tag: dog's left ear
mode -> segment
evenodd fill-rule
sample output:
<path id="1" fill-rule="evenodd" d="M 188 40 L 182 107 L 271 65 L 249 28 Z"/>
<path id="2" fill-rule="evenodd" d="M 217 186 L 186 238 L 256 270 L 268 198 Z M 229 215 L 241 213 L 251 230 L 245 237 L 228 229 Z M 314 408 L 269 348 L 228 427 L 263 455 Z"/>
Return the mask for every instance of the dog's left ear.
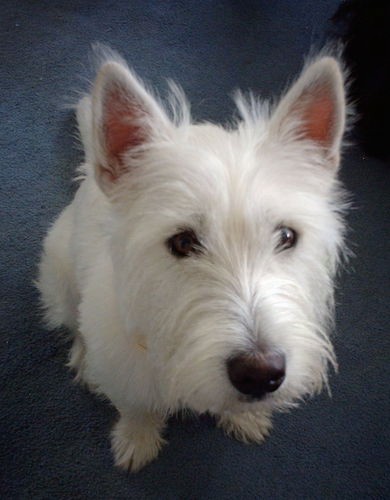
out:
<path id="1" fill-rule="evenodd" d="M 326 163 L 331 169 L 336 170 L 339 164 L 341 142 L 345 127 L 346 111 L 343 76 L 338 62 L 333 57 L 323 57 L 310 65 L 306 69 L 280 102 L 271 120 L 271 130 L 281 141 L 309 141 L 319 149 Z"/>
<path id="2" fill-rule="evenodd" d="M 130 71 L 125 65 L 115 61 L 109 61 L 102 66 L 96 79 L 92 95 L 92 107 L 94 162 L 96 179 L 103 192 L 109 195 L 115 185 L 130 168 L 129 159 L 132 153 L 139 151 L 158 134 L 162 135 L 170 123 L 164 111 L 153 96 L 147 91 L 142 83 Z"/>

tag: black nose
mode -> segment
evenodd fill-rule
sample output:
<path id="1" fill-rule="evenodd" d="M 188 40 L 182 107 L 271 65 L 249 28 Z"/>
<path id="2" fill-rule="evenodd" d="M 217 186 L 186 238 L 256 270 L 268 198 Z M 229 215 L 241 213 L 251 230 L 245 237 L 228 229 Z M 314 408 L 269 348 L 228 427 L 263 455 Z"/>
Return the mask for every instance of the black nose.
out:
<path id="1" fill-rule="evenodd" d="M 245 353 L 238 354 L 227 361 L 227 366 L 229 378 L 233 386 L 240 392 L 258 399 L 262 397 L 267 393 L 276 391 L 281 385 L 285 377 L 285 356 L 281 353 L 274 351 L 270 351 L 266 353 L 261 352 Z"/>

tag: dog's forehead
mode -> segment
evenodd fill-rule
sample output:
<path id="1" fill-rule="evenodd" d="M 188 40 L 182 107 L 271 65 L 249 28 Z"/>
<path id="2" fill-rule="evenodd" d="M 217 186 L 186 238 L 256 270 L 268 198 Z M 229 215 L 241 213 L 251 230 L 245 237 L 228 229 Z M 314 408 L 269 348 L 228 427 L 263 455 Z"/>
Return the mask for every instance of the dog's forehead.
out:
<path id="1" fill-rule="evenodd" d="M 217 125 L 205 124 L 191 126 L 180 146 L 174 144 L 172 149 L 174 153 L 172 177 L 177 175 L 187 186 L 189 191 L 198 195 L 200 200 L 212 201 L 213 205 L 219 200 L 229 205 L 236 204 L 244 205 L 248 204 L 263 205 L 283 198 L 286 202 L 299 193 L 309 193 L 315 196 L 317 188 L 320 192 L 323 183 L 328 184 L 329 179 L 314 166 L 307 154 L 294 148 L 275 143 L 267 132 L 267 124 L 265 122 L 255 129 L 245 125 L 237 128 L 227 129 Z"/>
<path id="2" fill-rule="evenodd" d="M 225 192 L 230 190 L 232 184 L 237 185 L 238 180 L 242 185 L 246 177 L 258 173 L 262 163 L 261 158 L 263 157 L 260 139 L 251 141 L 245 134 L 240 134 L 237 129 L 228 129 L 221 126 L 209 124 L 191 125 L 186 132 L 184 141 L 179 136 L 180 148 L 177 143 L 173 143 L 173 150 L 176 154 L 177 166 L 180 171 L 177 175 L 186 177 L 190 180 L 197 176 L 199 183 L 203 182 L 219 189 L 225 189 Z M 232 192 L 237 192 L 235 187 Z"/>
<path id="3" fill-rule="evenodd" d="M 200 151 L 207 152 L 211 155 L 215 156 L 227 168 L 232 169 L 236 167 L 241 171 L 248 168 L 252 165 L 248 160 L 257 156 L 261 151 L 262 141 L 266 134 L 250 131 L 248 127 L 228 128 L 219 125 L 207 124 L 191 125 L 188 131 L 188 145 L 194 147 Z"/>
<path id="4" fill-rule="evenodd" d="M 324 193 L 329 190 L 329 176 L 321 174 L 305 152 L 276 143 L 270 136 L 265 122 L 263 127 L 252 127 L 245 125 L 230 129 L 210 124 L 193 125 L 179 131 L 167 141 L 154 145 L 138 170 L 135 196 L 140 210 L 158 217 L 161 228 L 167 231 L 174 227 L 208 227 L 226 233 L 232 230 L 232 226 L 244 229 L 250 226 L 249 235 L 282 224 L 298 225 L 317 213 L 324 205 Z"/>

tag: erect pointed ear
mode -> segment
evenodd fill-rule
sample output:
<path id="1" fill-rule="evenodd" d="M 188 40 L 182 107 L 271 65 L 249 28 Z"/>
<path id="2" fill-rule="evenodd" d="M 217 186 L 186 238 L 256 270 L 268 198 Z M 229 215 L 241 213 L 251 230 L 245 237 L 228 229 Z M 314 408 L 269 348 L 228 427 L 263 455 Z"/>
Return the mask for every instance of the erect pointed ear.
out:
<path id="1" fill-rule="evenodd" d="M 163 110 L 142 84 L 130 71 L 125 65 L 114 61 L 109 61 L 102 66 L 96 79 L 92 94 L 92 111 L 93 133 L 94 161 L 96 180 L 105 193 L 109 194 L 112 188 L 131 167 L 128 160 L 129 154 L 152 140 L 158 133 L 162 133 L 169 125 L 169 121 Z"/>
<path id="2" fill-rule="evenodd" d="M 345 127 L 345 119 L 346 111 L 343 76 L 338 62 L 333 57 L 323 57 L 310 65 L 306 69 L 280 102 L 271 120 L 271 125 L 273 133 L 278 135 L 281 140 L 298 141 L 309 141 L 318 147 L 327 165 L 335 170 L 339 164 L 341 142 Z"/>

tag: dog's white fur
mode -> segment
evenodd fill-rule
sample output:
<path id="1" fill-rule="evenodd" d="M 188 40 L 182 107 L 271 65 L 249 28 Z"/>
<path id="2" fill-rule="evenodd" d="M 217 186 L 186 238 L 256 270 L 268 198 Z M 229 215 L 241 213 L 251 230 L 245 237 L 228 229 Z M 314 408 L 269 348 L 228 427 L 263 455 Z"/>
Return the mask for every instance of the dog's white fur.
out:
<path id="1" fill-rule="evenodd" d="M 72 203 L 61 214 L 46 237 L 38 282 L 49 327 L 66 326 L 75 334 L 69 364 L 92 390 L 109 398 L 121 415 L 111 435 L 116 464 L 134 472 L 156 457 L 163 443 L 162 433 L 167 415 L 184 408 L 214 414 L 224 430 L 242 440 L 261 442 L 271 428 L 270 417 L 273 410 L 289 408 L 304 397 L 319 391 L 326 383 L 329 364 L 335 365 L 335 357 L 329 337 L 333 315 L 333 281 L 343 246 L 343 192 L 336 177 L 345 122 L 344 80 L 336 59 L 322 56 L 309 65 L 273 111 L 253 97 L 235 96 L 240 118 L 229 129 L 208 123 L 193 124 L 183 93 L 172 85 L 173 119 L 119 57 L 110 55 L 100 69 L 91 95 L 81 99 L 76 113 L 86 156 L 81 184 Z M 225 363 L 236 352 L 248 351 L 256 346 L 278 349 L 286 355 L 286 378 L 280 389 L 257 402 L 248 400 L 230 384 Z M 185 227 L 195 231 L 203 245 L 203 253 L 178 260 L 165 245 L 168 238 Z M 293 227 L 298 235 L 297 245 L 283 252 L 276 251 L 279 226 Z"/>

